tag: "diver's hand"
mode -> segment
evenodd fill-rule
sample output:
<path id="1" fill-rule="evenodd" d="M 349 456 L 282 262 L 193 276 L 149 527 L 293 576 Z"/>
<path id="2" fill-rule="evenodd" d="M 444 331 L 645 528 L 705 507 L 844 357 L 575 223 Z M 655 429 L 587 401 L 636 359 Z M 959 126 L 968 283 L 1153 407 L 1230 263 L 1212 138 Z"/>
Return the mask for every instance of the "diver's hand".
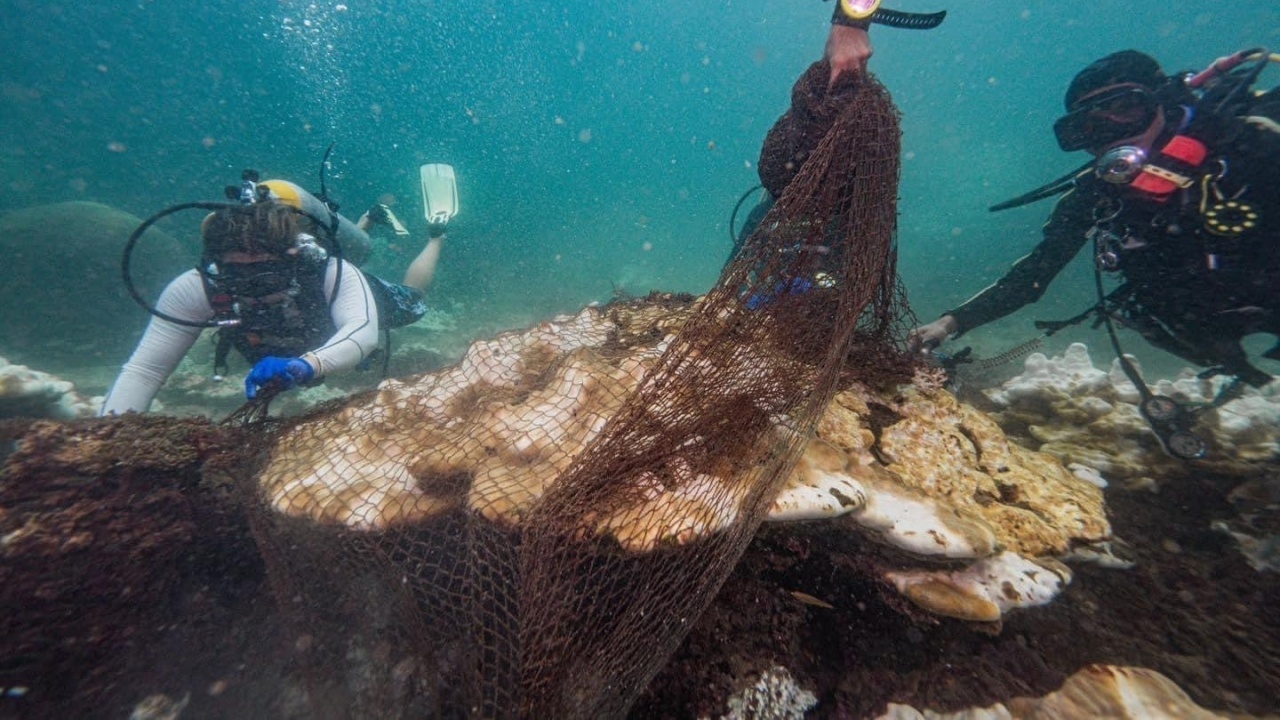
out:
<path id="1" fill-rule="evenodd" d="M 867 30 L 841 25 L 832 25 L 825 48 L 824 57 L 831 65 L 831 74 L 828 87 L 833 87 L 840 76 L 846 73 L 859 74 L 865 72 L 868 60 L 874 54 Z"/>
<path id="2" fill-rule="evenodd" d="M 380 203 L 371 206 L 365 214 L 371 224 L 390 224 L 390 219 L 387 206 Z"/>
<path id="3" fill-rule="evenodd" d="M 300 358 L 285 358 L 270 356 L 264 358 L 256 363 L 246 378 L 245 383 L 246 397 L 253 400 L 263 388 L 275 382 L 283 391 L 311 381 L 314 377 L 314 370 L 310 364 Z"/>
<path id="4" fill-rule="evenodd" d="M 388 208 L 380 202 L 371 207 L 357 219 L 356 223 L 357 229 L 368 232 L 373 226 L 387 224 L 389 220 L 388 213 Z"/>
<path id="5" fill-rule="evenodd" d="M 909 353 L 929 353 L 958 330 L 958 323 L 952 315 L 944 315 L 936 321 L 916 328 L 910 332 L 907 338 L 907 348 Z"/>

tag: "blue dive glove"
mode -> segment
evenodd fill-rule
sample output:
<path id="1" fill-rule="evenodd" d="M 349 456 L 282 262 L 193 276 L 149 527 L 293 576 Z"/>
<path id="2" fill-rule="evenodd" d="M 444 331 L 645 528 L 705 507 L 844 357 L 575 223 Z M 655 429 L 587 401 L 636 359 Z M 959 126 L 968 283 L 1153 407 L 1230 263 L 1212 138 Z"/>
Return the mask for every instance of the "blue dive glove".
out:
<path id="1" fill-rule="evenodd" d="M 746 298 L 744 305 L 749 310 L 756 310 L 765 306 L 778 297 L 785 294 L 794 295 L 802 295 L 813 289 L 815 285 L 814 281 L 801 277 L 795 277 L 789 283 L 781 281 L 777 282 L 770 291 L 757 291 Z"/>
<path id="2" fill-rule="evenodd" d="M 278 384 L 282 390 L 287 390 L 312 380 L 314 376 L 314 371 L 310 364 L 299 358 L 285 358 L 268 356 L 256 363 L 244 381 L 247 399 L 254 399 L 260 390 L 272 383 Z"/>

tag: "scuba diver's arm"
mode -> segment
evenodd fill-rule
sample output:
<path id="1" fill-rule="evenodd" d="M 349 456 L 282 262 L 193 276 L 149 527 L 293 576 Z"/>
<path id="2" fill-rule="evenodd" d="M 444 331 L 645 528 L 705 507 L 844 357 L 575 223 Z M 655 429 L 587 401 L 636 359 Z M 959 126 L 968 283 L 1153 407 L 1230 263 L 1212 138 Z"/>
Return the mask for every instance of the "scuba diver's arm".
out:
<path id="1" fill-rule="evenodd" d="M 129 411 L 146 412 L 157 392 L 201 333 L 201 328 L 184 326 L 153 316 L 136 350 L 126 363 L 104 402 L 101 415 L 122 414 Z M 213 315 L 200 277 L 196 270 L 190 270 L 171 281 L 158 299 L 157 310 L 173 317 L 194 322 L 208 321 Z"/>
<path id="2" fill-rule="evenodd" d="M 956 336 L 1006 316 L 1023 307 L 1040 299 L 1052 281 L 1079 251 L 1086 240 L 1085 232 L 1090 222 L 1089 202 L 1079 190 L 1073 190 L 1061 198 L 1043 229 L 1043 239 L 1031 253 L 1018 260 L 1004 276 L 956 308 L 943 313 L 954 318 Z"/>
<path id="3" fill-rule="evenodd" d="M 849 73 L 857 74 L 865 71 L 873 51 L 867 28 L 840 24 L 833 21 L 824 50 L 824 57 L 830 66 L 830 74 L 827 88 L 833 88 L 840 76 Z"/>
<path id="4" fill-rule="evenodd" d="M 331 316 L 337 331 L 322 346 L 304 354 L 300 357 L 312 366 L 316 378 L 351 369 L 376 348 L 378 343 L 378 312 L 374 296 L 363 273 L 351 264 L 344 261 L 341 282 L 337 283 L 337 261 L 331 261 L 326 272 L 325 291 L 327 297 L 332 298 Z M 334 296 L 334 285 L 338 284 L 338 295 Z"/>

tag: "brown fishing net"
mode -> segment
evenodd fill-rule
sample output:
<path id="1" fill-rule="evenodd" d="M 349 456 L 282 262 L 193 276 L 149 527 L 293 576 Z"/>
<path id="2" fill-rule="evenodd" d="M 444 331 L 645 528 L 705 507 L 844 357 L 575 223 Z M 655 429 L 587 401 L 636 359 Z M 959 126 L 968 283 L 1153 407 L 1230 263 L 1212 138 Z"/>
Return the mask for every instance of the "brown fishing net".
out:
<path id="1" fill-rule="evenodd" d="M 701 301 L 662 297 L 585 311 L 576 317 L 476 344 L 455 368 L 408 383 L 389 381 L 371 398 L 299 423 L 284 432 L 259 481 L 265 508 L 256 521 L 278 595 L 299 620 L 298 634 L 314 679 L 307 692 L 312 707 L 325 707 L 326 688 L 352 684 L 354 666 L 366 687 L 354 709 L 358 714 L 558 718 L 621 717 L 708 604 L 758 528 L 780 483 L 789 473 L 849 362 L 864 380 L 873 380 L 901 330 L 894 262 L 899 140 L 898 116 L 884 87 L 868 77 L 826 92 L 826 66 L 817 64 L 797 86 L 794 108 L 775 126 L 765 153 L 794 178 L 714 289 Z"/>
<path id="2" fill-rule="evenodd" d="M 263 448 L 260 468 L 240 488 L 252 501 L 251 522 L 291 639 L 292 677 L 306 680 L 283 691 L 279 709 L 288 717 L 622 717 L 707 606 L 749 542 L 835 391 L 851 374 L 868 383 L 896 372 L 894 345 L 904 329 L 894 266 L 899 141 L 898 116 L 884 87 L 866 77 L 826 91 L 826 65 L 815 65 L 797 86 L 792 109 L 770 133 L 761 174 L 779 170 L 785 190 L 713 290 L 702 299 L 658 295 L 599 308 L 473 345 L 459 365 L 431 375 L 383 383 L 378 390 L 284 425 Z"/>

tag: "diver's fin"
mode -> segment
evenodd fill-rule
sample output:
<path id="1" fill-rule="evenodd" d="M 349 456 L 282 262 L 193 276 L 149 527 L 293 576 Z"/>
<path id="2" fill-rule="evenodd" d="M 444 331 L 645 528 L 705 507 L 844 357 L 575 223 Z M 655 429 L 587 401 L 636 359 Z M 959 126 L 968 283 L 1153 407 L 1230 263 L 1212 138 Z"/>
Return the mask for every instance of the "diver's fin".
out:
<path id="1" fill-rule="evenodd" d="M 401 236 L 406 236 L 410 234 L 408 230 L 390 208 L 384 206 L 386 211 L 387 220 L 393 229 L 396 235 Z"/>
<path id="2" fill-rule="evenodd" d="M 421 186 L 425 216 L 428 223 L 447 223 L 459 212 L 459 203 L 454 168 L 447 164 L 425 164 L 420 167 Z"/>

